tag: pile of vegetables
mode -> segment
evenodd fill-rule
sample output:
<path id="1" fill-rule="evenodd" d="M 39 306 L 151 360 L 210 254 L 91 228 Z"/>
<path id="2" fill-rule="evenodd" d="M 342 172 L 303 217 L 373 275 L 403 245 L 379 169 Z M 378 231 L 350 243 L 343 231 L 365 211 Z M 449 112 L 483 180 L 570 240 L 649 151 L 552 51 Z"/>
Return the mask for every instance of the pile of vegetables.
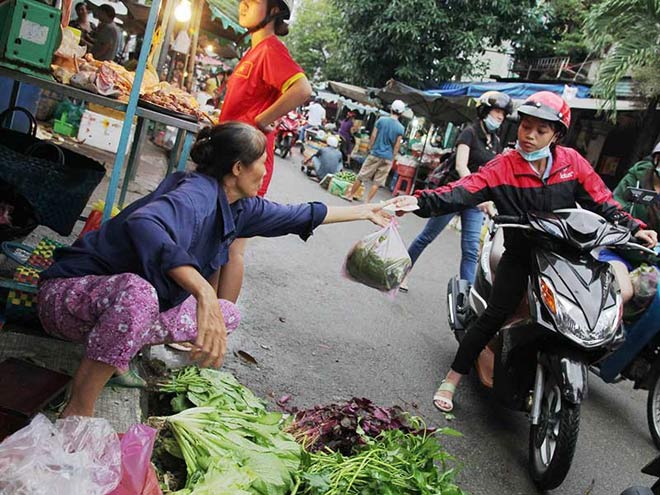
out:
<path id="1" fill-rule="evenodd" d="M 248 389 L 242 386 L 229 374 L 213 370 L 190 367 L 178 373 L 169 383 L 162 385 L 161 390 L 177 394 L 172 400 L 173 408 L 182 412 L 163 418 L 156 418 L 151 422 L 171 430 L 175 441 L 162 440 L 168 453 L 185 461 L 187 476 L 185 488 L 175 493 L 179 495 L 216 495 L 233 494 L 288 495 L 295 486 L 295 477 L 300 468 L 301 448 L 291 435 L 282 430 L 283 417 L 281 413 L 268 412 L 264 404 Z"/>
<path id="2" fill-rule="evenodd" d="M 459 435 L 451 429 L 433 430 L 426 427 L 420 418 L 409 415 L 399 408 L 382 408 L 363 398 L 354 398 L 347 402 L 316 406 L 295 412 L 290 422 L 282 414 L 267 411 L 265 403 L 228 373 L 188 366 L 161 387 L 161 391 L 174 395 L 170 402 L 176 414 L 160 418 L 152 418 L 152 424 L 161 427 L 160 444 L 170 455 L 185 461 L 186 486 L 174 494 L 183 495 L 464 495 L 454 482 L 453 460 L 437 439 L 440 434 Z"/>
<path id="3" fill-rule="evenodd" d="M 340 180 L 341 180 L 353 183 L 357 179 L 357 175 L 353 171 L 347 170 L 343 170 L 333 175 L 335 176 L 334 177 Z"/>
<path id="4" fill-rule="evenodd" d="M 356 243 L 349 253 L 346 259 L 346 271 L 349 277 L 360 283 L 379 290 L 387 292 L 397 288 L 402 282 L 412 266 L 412 262 L 405 246 L 394 226 L 390 225 L 382 230 L 366 237 Z"/>
<path id="5" fill-rule="evenodd" d="M 365 445 L 358 447 L 353 455 L 347 456 L 341 453 L 328 451 L 307 454 L 306 457 L 300 495 L 464 495 L 453 479 L 456 471 L 447 464 L 453 460 L 441 446 L 435 434 L 428 433 L 420 435 L 407 434 L 399 430 L 386 430 L 374 439 L 368 438 Z M 446 433 L 452 433 L 449 429 Z"/>
<path id="6" fill-rule="evenodd" d="M 344 403 L 334 403 L 326 405 L 319 405 L 305 410 L 297 411 L 292 422 L 287 428 L 297 441 L 301 443 L 307 452 L 315 452 L 327 449 L 347 455 L 351 454 L 356 445 L 366 444 L 368 437 L 376 437 L 382 432 L 388 430 L 399 430 L 405 433 L 419 434 L 427 432 L 425 428 L 417 422 L 406 413 L 398 407 L 388 408 L 376 406 L 369 400 L 365 398 L 354 398 Z"/>

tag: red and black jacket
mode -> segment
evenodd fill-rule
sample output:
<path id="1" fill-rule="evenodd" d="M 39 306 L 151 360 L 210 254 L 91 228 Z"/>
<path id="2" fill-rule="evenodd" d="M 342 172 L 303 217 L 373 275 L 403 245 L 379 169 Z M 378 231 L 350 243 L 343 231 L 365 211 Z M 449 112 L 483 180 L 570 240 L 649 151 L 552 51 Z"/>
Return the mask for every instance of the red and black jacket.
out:
<path id="1" fill-rule="evenodd" d="M 553 151 L 553 163 L 551 172 L 545 183 L 517 151 L 509 151 L 497 156 L 478 171 L 452 183 L 434 190 L 421 190 L 416 192 L 420 208 L 415 213 L 422 217 L 438 216 L 472 207 L 486 201 L 494 201 L 499 214 L 520 216 L 529 211 L 552 211 L 563 208 L 574 208 L 577 203 L 584 208 L 593 211 L 608 220 L 626 226 L 634 232 L 646 225 L 629 215 L 613 197 L 611 192 L 586 160 L 575 150 L 557 145 Z M 507 248 L 512 247 L 510 242 L 506 242 Z"/>

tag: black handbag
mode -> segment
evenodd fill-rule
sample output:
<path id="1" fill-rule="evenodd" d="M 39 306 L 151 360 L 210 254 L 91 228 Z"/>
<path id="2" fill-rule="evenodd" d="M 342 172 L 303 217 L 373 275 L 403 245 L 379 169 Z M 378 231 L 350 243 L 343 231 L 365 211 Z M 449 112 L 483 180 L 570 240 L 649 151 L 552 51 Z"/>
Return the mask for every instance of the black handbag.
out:
<path id="1" fill-rule="evenodd" d="M 81 154 L 36 138 L 36 121 L 30 113 L 31 126 L 28 134 L 0 127 L 0 181 L 12 187 L 16 193 L 26 199 L 33 210 L 37 222 L 50 228 L 61 235 L 69 235 L 92 194 L 105 175 L 105 167 L 100 163 Z M 23 109 L 11 108 L 0 114 L 0 126 L 7 113 L 17 111 L 29 112 Z"/>
<path id="2" fill-rule="evenodd" d="M 430 188 L 437 188 L 448 184 L 459 179 L 459 175 L 456 169 L 456 153 L 452 152 L 449 156 L 442 161 L 427 177 L 427 186 Z"/>

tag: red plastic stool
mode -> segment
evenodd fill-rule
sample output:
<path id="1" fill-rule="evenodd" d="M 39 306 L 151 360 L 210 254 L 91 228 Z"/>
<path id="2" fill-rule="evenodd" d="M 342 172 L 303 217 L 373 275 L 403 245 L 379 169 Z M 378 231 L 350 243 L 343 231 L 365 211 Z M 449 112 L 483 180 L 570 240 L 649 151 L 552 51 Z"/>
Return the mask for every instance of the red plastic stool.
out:
<path id="1" fill-rule="evenodd" d="M 394 197 L 401 194 L 408 195 L 411 191 L 413 186 L 415 173 L 416 169 L 414 166 L 405 165 L 401 164 L 397 164 L 397 168 L 398 178 L 392 193 Z"/>

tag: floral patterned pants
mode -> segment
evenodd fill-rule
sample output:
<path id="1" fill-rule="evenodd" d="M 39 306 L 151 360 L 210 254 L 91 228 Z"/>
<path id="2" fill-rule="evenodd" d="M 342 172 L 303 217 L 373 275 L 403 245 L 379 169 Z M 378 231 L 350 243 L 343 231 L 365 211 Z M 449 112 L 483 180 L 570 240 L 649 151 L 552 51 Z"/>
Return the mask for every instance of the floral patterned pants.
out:
<path id="1" fill-rule="evenodd" d="M 120 370 L 128 369 L 129 362 L 143 346 L 174 342 L 195 341 L 197 336 L 196 313 L 196 300 L 191 296 L 178 306 L 161 313 L 155 288 L 148 282 L 136 274 L 125 273 L 111 276 L 92 275 L 74 278 L 63 278 L 47 280 L 41 285 L 38 296 L 38 309 L 40 320 L 46 332 L 62 339 L 86 344 L 86 357 L 114 366 Z M 240 321 L 240 312 L 234 304 L 225 300 L 219 300 L 228 333 L 236 329 Z"/>

